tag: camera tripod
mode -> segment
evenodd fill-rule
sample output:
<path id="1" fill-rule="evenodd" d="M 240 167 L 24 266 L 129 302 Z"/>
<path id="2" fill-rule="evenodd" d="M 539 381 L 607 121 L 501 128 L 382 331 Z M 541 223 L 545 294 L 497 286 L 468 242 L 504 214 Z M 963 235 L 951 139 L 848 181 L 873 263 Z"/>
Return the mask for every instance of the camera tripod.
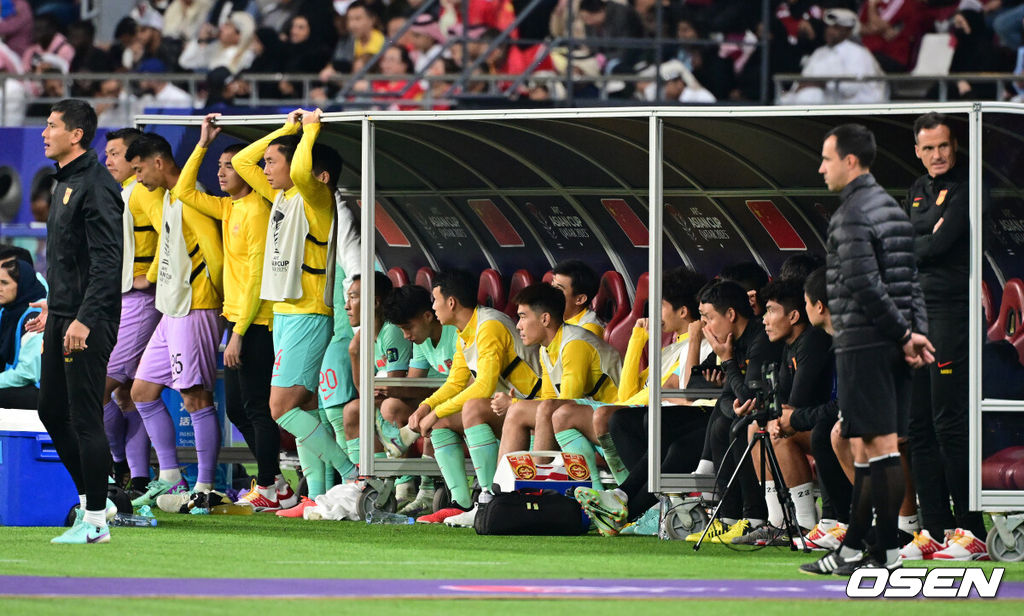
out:
<path id="1" fill-rule="evenodd" d="M 810 552 L 803 540 L 803 536 L 796 523 L 795 506 L 789 489 L 784 480 L 770 437 L 765 428 L 768 414 L 763 412 L 751 417 L 757 422 L 757 429 L 739 460 L 700 538 L 694 546 L 695 551 L 699 550 L 714 521 L 719 518 L 720 511 L 742 467 L 743 463 L 751 454 L 756 442 L 761 444 L 760 474 L 762 491 L 765 492 L 766 464 L 774 479 L 778 496 L 783 512 L 784 527 L 788 537 L 791 551 L 796 551 L 798 542 L 803 545 L 803 551 Z M 751 422 L 747 421 L 738 424 L 733 430 L 735 434 L 729 449 L 736 444 L 737 439 L 746 432 L 746 427 Z"/>

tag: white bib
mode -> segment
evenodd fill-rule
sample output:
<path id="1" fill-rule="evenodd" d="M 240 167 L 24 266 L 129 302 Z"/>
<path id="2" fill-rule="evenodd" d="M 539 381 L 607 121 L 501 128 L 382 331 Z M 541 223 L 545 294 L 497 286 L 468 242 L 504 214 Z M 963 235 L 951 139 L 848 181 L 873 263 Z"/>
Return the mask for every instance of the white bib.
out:
<path id="1" fill-rule="evenodd" d="M 565 324 L 563 326 L 561 342 L 556 362 L 552 363 L 546 348 L 542 348 L 539 354 L 553 386 L 557 394 L 561 396 L 560 387 L 563 368 L 561 359 L 563 351 L 568 343 L 577 340 L 582 340 L 596 349 L 600 358 L 602 377 L 592 391 L 584 392 L 584 398 L 592 398 L 601 388 L 606 380 L 610 380 L 618 387 L 622 362 L 621 357 L 616 349 L 589 331 L 577 325 Z"/>
<path id="2" fill-rule="evenodd" d="M 523 344 L 518 332 L 510 318 L 502 312 L 491 308 L 480 306 L 477 310 L 477 333 L 485 322 L 495 320 L 499 321 L 509 333 L 513 340 L 517 359 L 503 370 L 499 378 L 499 390 L 508 392 L 513 389 L 508 377 L 520 361 L 525 362 L 539 378 L 541 372 L 538 345 L 527 346 Z M 476 376 L 479 357 L 475 336 L 474 341 L 462 350 L 468 367 L 474 376 Z M 528 396 L 533 392 L 516 392 L 516 396 L 522 398 Z"/>
<path id="3" fill-rule="evenodd" d="M 137 185 L 137 180 L 133 179 L 127 186 L 123 187 L 121 195 L 124 204 L 122 221 L 123 227 L 124 247 L 122 265 L 122 293 L 126 293 L 132 290 L 133 286 L 134 272 L 135 241 L 134 236 L 134 220 L 129 205 L 130 196 L 133 190 Z"/>
<path id="4" fill-rule="evenodd" d="M 192 263 L 183 233 L 182 213 L 183 205 L 179 200 L 171 201 L 170 192 L 164 194 L 163 215 L 163 227 L 160 234 L 160 256 L 155 303 L 157 309 L 164 315 L 179 317 L 187 315 L 191 308 L 192 292 L 191 282 L 192 274 Z"/>
<path id="5" fill-rule="evenodd" d="M 306 238 L 309 231 L 309 226 L 302 198 L 298 193 L 291 199 L 286 199 L 283 191 L 278 194 L 272 207 L 267 231 L 266 248 L 261 286 L 261 299 L 276 302 L 302 298 L 303 294 L 301 280 Z"/>
<path id="6" fill-rule="evenodd" d="M 597 325 L 604 329 L 605 324 L 600 320 L 595 312 L 588 309 L 576 324 L 581 327 L 588 324 Z"/>
<path id="7" fill-rule="evenodd" d="M 680 353 L 685 353 L 688 347 L 688 340 L 674 342 L 662 348 L 661 359 L 661 369 L 662 385 L 672 375 L 671 369 L 675 366 L 677 362 L 685 359 L 685 356 L 681 356 Z M 651 387 L 650 378 L 649 376 L 647 382 L 647 387 Z"/>

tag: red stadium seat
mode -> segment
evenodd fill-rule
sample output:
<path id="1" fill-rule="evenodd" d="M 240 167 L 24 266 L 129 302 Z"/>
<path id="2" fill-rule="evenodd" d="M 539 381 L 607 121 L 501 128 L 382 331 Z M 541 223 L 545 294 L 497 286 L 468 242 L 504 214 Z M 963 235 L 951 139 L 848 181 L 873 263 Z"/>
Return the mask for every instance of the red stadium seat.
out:
<path id="1" fill-rule="evenodd" d="M 606 329 L 606 340 L 624 356 L 634 324 L 638 319 L 643 318 L 648 298 L 649 289 L 648 280 L 648 273 L 644 272 L 638 279 L 636 289 L 636 294 L 631 311 L 613 328 Z"/>
<path id="2" fill-rule="evenodd" d="M 504 311 L 507 301 L 507 296 L 503 280 L 501 274 L 494 269 L 488 268 L 481 273 L 477 299 L 479 305 L 493 308 L 500 311 Z"/>
<path id="3" fill-rule="evenodd" d="M 409 284 L 409 277 L 403 268 L 399 267 L 392 267 L 387 271 L 387 275 L 395 288 L 401 287 Z"/>
<path id="4" fill-rule="evenodd" d="M 985 459 L 982 465 L 982 489 L 999 490 L 1009 490 L 1024 489 L 1024 446 L 1014 446 L 1002 450 Z"/>
<path id="5" fill-rule="evenodd" d="M 994 340 L 1006 339 L 1016 347 L 1022 362 L 1024 362 L 1024 328 L 1021 323 L 1024 312 L 1024 282 L 1019 277 L 1007 281 L 1003 289 L 1002 300 L 998 316 L 988 333 L 989 339 Z"/>
<path id="6" fill-rule="evenodd" d="M 433 269 L 427 266 L 423 266 L 417 270 L 415 277 L 415 284 L 431 291 L 433 287 L 433 283 L 437 274 Z"/>
<path id="7" fill-rule="evenodd" d="M 542 278 L 542 282 L 549 284 L 551 284 L 554 275 L 552 270 L 548 270 L 543 276 Z"/>
<path id="8" fill-rule="evenodd" d="M 992 294 L 987 282 L 982 281 L 982 293 L 981 297 L 983 310 L 983 316 L 986 329 L 990 329 L 995 321 L 995 310 L 993 304 Z"/>
<path id="9" fill-rule="evenodd" d="M 629 303 L 623 276 L 615 271 L 608 271 L 601 277 L 599 289 L 591 304 L 592 308 L 605 323 L 605 336 L 607 340 L 610 333 L 615 326 L 624 319 L 629 312 Z"/>
<path id="10" fill-rule="evenodd" d="M 516 320 L 517 310 L 517 306 L 512 300 L 521 290 L 535 283 L 535 280 L 531 273 L 524 269 L 519 269 L 511 277 L 508 294 L 508 301 L 504 311 L 514 320 Z"/>

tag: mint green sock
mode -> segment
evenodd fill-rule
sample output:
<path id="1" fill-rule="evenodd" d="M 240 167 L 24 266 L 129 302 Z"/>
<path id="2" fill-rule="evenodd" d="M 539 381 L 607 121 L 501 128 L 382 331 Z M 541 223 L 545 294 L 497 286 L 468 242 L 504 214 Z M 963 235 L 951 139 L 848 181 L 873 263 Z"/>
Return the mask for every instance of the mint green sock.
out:
<path id="1" fill-rule="evenodd" d="M 308 446 L 299 443 L 297 447 L 300 464 L 303 475 L 306 481 L 307 492 L 307 496 L 312 499 L 325 493 L 325 476 L 324 472 L 325 464 Z"/>
<path id="2" fill-rule="evenodd" d="M 419 489 L 422 491 L 429 491 L 435 489 L 435 477 L 431 476 L 421 476 Z M 428 459 L 432 460 L 435 459 L 431 456 L 424 454 L 422 459 Z"/>
<path id="3" fill-rule="evenodd" d="M 605 460 L 618 485 L 622 485 L 628 477 L 629 473 L 618 454 L 611 435 L 606 433 L 598 436 L 598 442 L 602 449 Z"/>
<path id="4" fill-rule="evenodd" d="M 327 418 L 327 422 L 332 428 L 336 441 L 343 449 L 347 447 L 344 430 L 343 406 L 333 406 L 323 409 Z"/>
<path id="5" fill-rule="evenodd" d="M 497 464 L 499 444 L 491 427 L 487 424 L 476 425 L 465 429 L 465 436 L 471 458 L 473 462 L 479 484 L 484 490 L 491 491 Z"/>
<path id="6" fill-rule="evenodd" d="M 332 466 L 321 461 L 324 478 L 323 480 L 324 492 L 329 491 L 335 484 L 335 472 Z M 317 413 L 322 425 L 333 434 L 333 428 L 329 427 L 331 426 L 326 410 L 322 408 L 318 408 Z"/>
<path id="7" fill-rule="evenodd" d="M 461 442 L 457 434 L 450 429 L 441 428 L 432 430 L 430 440 L 434 448 L 434 454 L 443 476 L 451 492 L 451 499 L 465 509 L 469 509 L 472 504 L 472 499 L 465 471 L 465 459 Z"/>
<path id="8" fill-rule="evenodd" d="M 360 439 L 361 438 L 357 437 L 353 439 L 347 439 L 345 447 L 346 447 L 348 458 L 353 464 L 358 466 L 359 461 Z"/>
<path id="9" fill-rule="evenodd" d="M 556 433 L 555 438 L 561 449 L 566 453 L 579 454 L 583 456 L 590 472 L 593 488 L 600 490 L 604 488 L 599 479 L 599 472 L 596 461 L 596 456 L 594 447 L 584 435 L 576 429 L 570 429 Z"/>
<path id="10" fill-rule="evenodd" d="M 343 480 L 354 479 L 357 475 L 357 470 L 332 437 L 324 425 L 320 423 L 317 413 L 295 408 L 285 414 L 277 420 L 277 424 L 296 437 L 297 444 L 305 445 L 322 460 L 338 470 Z"/>
<path id="11" fill-rule="evenodd" d="M 376 410 L 377 425 L 382 432 L 378 435 L 381 440 L 400 441 L 400 429 L 390 422 L 383 418 L 381 411 L 378 407 Z"/>

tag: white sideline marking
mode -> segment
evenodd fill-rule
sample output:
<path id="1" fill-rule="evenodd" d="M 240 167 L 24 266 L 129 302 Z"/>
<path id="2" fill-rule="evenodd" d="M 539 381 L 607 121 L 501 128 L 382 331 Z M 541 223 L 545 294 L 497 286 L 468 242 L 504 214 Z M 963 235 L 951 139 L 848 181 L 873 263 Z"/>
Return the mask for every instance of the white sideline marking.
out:
<path id="1" fill-rule="evenodd" d="M 325 565 L 361 565 L 384 564 L 381 560 L 351 560 L 345 561 L 339 560 L 321 561 L 299 560 L 277 560 L 275 561 L 269 561 L 273 564 L 302 564 Z M 509 562 L 489 561 L 444 561 L 445 564 L 464 565 L 506 565 L 510 564 Z M 437 561 L 387 561 L 386 564 L 390 565 L 406 565 L 411 566 L 438 565 Z"/>
<path id="2" fill-rule="evenodd" d="M 28 562 L 28 560 L 24 559 L 0 559 L 0 563 L 21 563 Z"/>

